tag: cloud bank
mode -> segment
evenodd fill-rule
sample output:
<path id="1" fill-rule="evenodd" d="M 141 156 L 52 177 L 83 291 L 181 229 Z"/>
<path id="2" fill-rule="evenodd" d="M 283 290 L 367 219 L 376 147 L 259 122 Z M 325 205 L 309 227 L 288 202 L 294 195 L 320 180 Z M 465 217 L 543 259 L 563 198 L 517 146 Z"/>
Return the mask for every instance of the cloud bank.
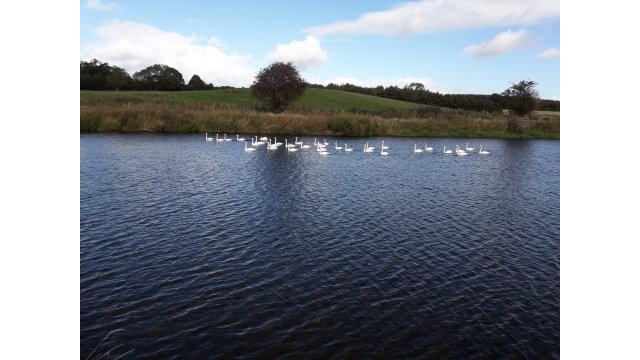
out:
<path id="1" fill-rule="evenodd" d="M 358 19 L 337 22 L 308 28 L 304 30 L 316 37 L 338 34 L 343 35 L 371 34 L 402 35 L 453 31 L 486 27 L 500 27 L 532 24 L 551 19 L 558 18 L 560 14 L 560 5 L 558 0 L 542 0 L 538 1 L 520 0 L 425 0 L 403 3 L 389 10 L 363 13 Z"/>
<path id="2" fill-rule="evenodd" d="M 110 12 L 113 11 L 121 11 L 122 9 L 118 4 L 114 3 L 104 3 L 103 4 L 101 0 L 88 0 L 86 3 L 86 7 L 93 10 L 104 11 Z"/>
<path id="3" fill-rule="evenodd" d="M 278 61 L 282 61 L 286 62 L 290 61 L 294 63 L 299 70 L 302 71 L 312 67 L 318 67 L 324 64 L 328 59 L 327 53 L 321 48 L 319 39 L 313 36 L 309 35 L 302 41 L 293 40 L 287 44 L 278 44 L 275 50 L 267 55 L 270 62 Z"/>
<path id="4" fill-rule="evenodd" d="M 560 50 L 554 47 L 549 49 L 548 49 L 537 55 L 537 58 L 541 60 L 545 60 L 554 58 L 558 58 L 560 55 Z"/>
<path id="5" fill-rule="evenodd" d="M 163 31 L 147 24 L 130 21 L 121 21 L 115 20 L 104 23 L 95 30 L 100 41 L 83 46 L 81 54 L 81 60 L 90 60 L 94 58 L 123 68 L 131 74 L 153 64 L 163 64 L 179 69 L 187 83 L 193 74 L 197 74 L 206 82 L 211 82 L 216 86 L 226 85 L 231 86 L 249 86 L 253 81 L 255 70 L 250 67 L 251 56 L 225 52 L 220 49 L 221 42 L 216 38 L 205 40 L 194 37 L 187 37 L 177 33 Z"/>
<path id="6" fill-rule="evenodd" d="M 465 48 L 462 52 L 473 54 L 475 57 L 480 58 L 497 55 L 510 51 L 527 47 L 533 43 L 533 37 L 525 30 L 520 30 L 516 32 L 511 32 L 511 30 L 498 34 L 494 39 L 477 44 L 471 45 Z"/>

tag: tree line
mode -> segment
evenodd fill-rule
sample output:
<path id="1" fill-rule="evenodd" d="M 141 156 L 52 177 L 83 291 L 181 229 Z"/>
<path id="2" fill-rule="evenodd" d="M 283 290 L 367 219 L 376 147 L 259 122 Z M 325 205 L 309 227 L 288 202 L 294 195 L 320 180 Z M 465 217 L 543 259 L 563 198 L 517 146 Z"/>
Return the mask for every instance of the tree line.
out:
<path id="1" fill-rule="evenodd" d="M 130 76 L 128 72 L 122 68 L 110 65 L 107 63 L 94 59 L 91 61 L 80 61 L 80 90 L 146 90 L 169 91 L 198 90 L 207 90 L 229 88 L 229 86 L 224 86 L 216 87 L 211 83 L 206 83 L 195 73 L 186 85 L 183 76 L 178 70 L 169 66 L 161 64 L 156 64 L 145 68 L 137 72 Z"/>
<path id="2" fill-rule="evenodd" d="M 322 88 L 346 91 L 423 104 L 427 105 L 459 109 L 478 111 L 496 112 L 505 109 L 511 108 L 512 104 L 512 94 L 508 92 L 509 88 L 500 94 L 496 93 L 490 95 L 470 94 L 441 94 L 438 92 L 433 92 L 425 88 L 423 84 L 414 82 L 403 87 L 391 86 L 363 87 L 348 83 L 339 85 L 331 83 L 326 86 L 318 84 L 310 84 L 309 87 Z M 560 111 L 560 101 L 555 100 L 537 99 L 533 110 L 554 111 Z"/>

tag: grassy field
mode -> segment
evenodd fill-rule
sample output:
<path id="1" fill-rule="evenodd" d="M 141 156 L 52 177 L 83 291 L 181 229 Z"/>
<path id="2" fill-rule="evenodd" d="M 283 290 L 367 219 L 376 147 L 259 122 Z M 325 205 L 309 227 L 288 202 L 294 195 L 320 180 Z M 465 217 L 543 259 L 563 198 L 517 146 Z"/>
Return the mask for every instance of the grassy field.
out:
<path id="1" fill-rule="evenodd" d="M 366 136 L 477 137 L 504 138 L 541 138 L 560 139 L 560 123 L 559 114 L 538 113 L 524 118 L 516 118 L 501 114 L 439 108 L 342 91 L 312 88 L 291 108 L 283 112 L 273 113 L 258 110 L 255 101 L 250 98 L 248 89 L 170 92 L 134 92 L 80 91 L 80 128 L 82 132 L 104 131 L 137 132 L 141 131 L 187 133 L 200 132 L 223 133 Z"/>
<path id="2" fill-rule="evenodd" d="M 163 91 L 81 91 L 80 96 L 81 102 L 111 101 L 190 101 L 255 106 L 259 103 L 250 96 L 250 90 L 246 88 L 236 89 L 208 90 L 204 91 L 179 91 L 175 92 Z M 308 88 L 302 98 L 293 104 L 293 109 L 310 109 L 359 110 L 371 111 L 394 110 L 404 110 L 425 107 L 419 104 L 336 90 Z"/>

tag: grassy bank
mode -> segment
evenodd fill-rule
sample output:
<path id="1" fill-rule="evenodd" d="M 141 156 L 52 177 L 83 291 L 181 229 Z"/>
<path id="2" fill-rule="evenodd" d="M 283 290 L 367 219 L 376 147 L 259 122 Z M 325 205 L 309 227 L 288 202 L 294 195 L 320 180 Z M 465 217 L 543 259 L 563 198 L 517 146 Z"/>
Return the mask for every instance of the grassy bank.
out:
<path id="1" fill-rule="evenodd" d="M 376 110 L 368 108 L 350 111 L 352 103 L 345 103 L 342 109 L 333 109 L 316 106 L 313 111 L 305 106 L 299 106 L 287 111 L 275 114 L 261 111 L 242 103 L 223 103 L 206 100 L 169 98 L 149 93 L 81 92 L 80 130 L 84 132 L 103 131 L 136 132 L 144 131 L 182 133 L 208 132 L 213 133 L 324 135 L 361 136 L 477 137 L 506 138 L 542 138 L 559 139 L 560 128 L 559 117 L 548 114 L 536 115 L 525 118 L 513 118 L 500 114 L 492 114 L 427 107 L 409 103 L 400 107 L 388 106 Z M 170 93 L 170 96 L 200 96 L 195 92 Z M 312 99 L 307 101 L 325 104 L 330 100 Z M 362 98 L 362 102 L 378 101 L 376 97 L 368 97 L 373 99 Z"/>

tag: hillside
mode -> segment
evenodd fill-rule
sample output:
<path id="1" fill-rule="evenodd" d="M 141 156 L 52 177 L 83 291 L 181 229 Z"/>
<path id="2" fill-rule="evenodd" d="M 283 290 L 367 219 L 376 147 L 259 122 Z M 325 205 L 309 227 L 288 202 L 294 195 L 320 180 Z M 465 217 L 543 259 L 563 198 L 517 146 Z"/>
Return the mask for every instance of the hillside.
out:
<path id="1" fill-rule="evenodd" d="M 80 91 L 80 102 L 143 100 L 174 101 L 194 101 L 214 103 L 233 104 L 253 106 L 259 104 L 251 96 L 248 88 L 212 90 L 200 91 L 180 91 L 176 92 L 162 91 Z M 419 104 L 389 99 L 344 91 L 314 88 L 310 88 L 305 91 L 304 96 L 293 104 L 294 108 L 314 109 L 357 110 L 377 111 L 386 110 L 404 110 L 420 108 L 425 106 Z"/>

